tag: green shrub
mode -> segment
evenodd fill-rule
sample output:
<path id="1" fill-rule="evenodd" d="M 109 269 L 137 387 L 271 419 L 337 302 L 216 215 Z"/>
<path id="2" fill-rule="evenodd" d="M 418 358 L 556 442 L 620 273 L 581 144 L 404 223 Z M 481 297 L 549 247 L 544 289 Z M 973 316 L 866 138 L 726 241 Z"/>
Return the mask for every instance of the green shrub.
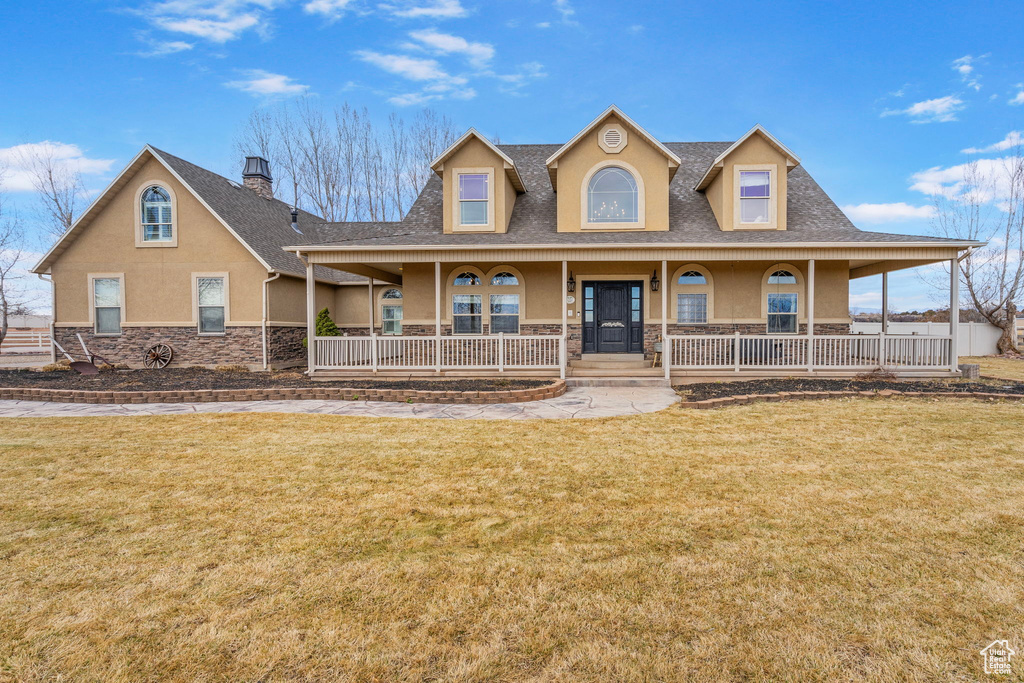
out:
<path id="1" fill-rule="evenodd" d="M 341 336 L 341 332 L 330 316 L 326 307 L 317 314 L 315 321 L 315 332 L 317 337 L 326 336 Z M 303 339 L 302 344 L 304 348 L 308 348 L 308 337 Z"/>

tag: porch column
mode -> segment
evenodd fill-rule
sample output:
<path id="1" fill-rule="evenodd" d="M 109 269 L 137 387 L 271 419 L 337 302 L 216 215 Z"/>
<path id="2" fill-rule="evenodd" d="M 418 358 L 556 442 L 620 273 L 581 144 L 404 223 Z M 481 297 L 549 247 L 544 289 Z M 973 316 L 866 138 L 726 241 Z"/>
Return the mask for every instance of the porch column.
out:
<path id="1" fill-rule="evenodd" d="M 882 334 L 888 334 L 888 283 L 887 272 L 882 272 Z"/>
<path id="2" fill-rule="evenodd" d="M 371 276 L 368 280 L 368 296 L 369 330 L 371 337 L 374 332 L 374 309 L 373 284 L 373 279 Z"/>
<path id="3" fill-rule="evenodd" d="M 671 366 L 668 360 L 670 351 L 667 336 L 667 321 L 668 299 L 670 289 L 670 285 L 667 274 L 667 260 L 661 261 L 661 279 L 662 283 L 661 300 L 661 339 L 662 347 L 661 360 L 663 367 L 665 379 L 669 381 Z"/>
<path id="4" fill-rule="evenodd" d="M 306 281 L 307 351 L 308 371 L 311 375 L 314 370 L 316 363 L 315 322 L 315 317 L 316 313 L 315 308 L 315 288 L 314 267 L 307 254 L 306 265 Z"/>
<path id="5" fill-rule="evenodd" d="M 958 371 L 959 311 L 959 273 L 958 258 L 952 258 L 950 262 L 950 318 L 951 352 L 950 369 L 953 373 Z"/>
<path id="6" fill-rule="evenodd" d="M 567 340 L 568 304 L 567 299 L 568 295 L 567 284 L 567 261 L 563 260 L 561 263 L 561 287 L 562 337 L 559 350 L 560 378 L 564 379 L 566 374 L 567 356 Z"/>
<path id="7" fill-rule="evenodd" d="M 814 352 L 814 339 L 815 307 L 815 259 L 808 260 L 807 277 L 807 357 L 808 371 L 813 371 L 815 363 Z"/>
<path id="8" fill-rule="evenodd" d="M 435 369 L 439 374 L 441 370 L 442 353 L 441 346 L 441 336 L 442 332 L 441 323 L 441 265 L 439 261 L 435 261 L 434 267 L 435 291 Z"/>

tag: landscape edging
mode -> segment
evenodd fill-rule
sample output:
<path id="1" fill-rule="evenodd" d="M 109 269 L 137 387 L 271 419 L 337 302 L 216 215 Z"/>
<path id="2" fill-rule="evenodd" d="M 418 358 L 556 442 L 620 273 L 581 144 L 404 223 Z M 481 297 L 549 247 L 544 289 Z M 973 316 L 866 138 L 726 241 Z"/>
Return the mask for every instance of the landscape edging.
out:
<path id="1" fill-rule="evenodd" d="M 678 405 L 684 408 L 699 409 L 707 409 L 746 404 L 758 401 L 775 402 L 786 400 L 818 400 L 849 397 L 884 398 L 902 397 L 923 398 L 972 398 L 989 400 L 1002 399 L 1024 401 L 1024 394 L 1010 394 L 979 392 L 903 392 L 895 390 L 867 391 L 841 390 L 843 391 L 823 391 L 781 392 L 770 394 L 738 395 L 693 401 L 681 401 Z"/>
<path id="2" fill-rule="evenodd" d="M 359 400 L 416 403 L 490 404 L 525 402 L 557 397 L 566 392 L 565 380 L 558 380 L 553 383 L 532 388 L 494 391 L 432 391 L 397 389 L 376 389 L 321 386 L 268 388 L 140 391 L 54 389 L 25 387 L 0 388 L 0 400 L 11 400 L 95 404 L 189 403 L 273 400 Z"/>

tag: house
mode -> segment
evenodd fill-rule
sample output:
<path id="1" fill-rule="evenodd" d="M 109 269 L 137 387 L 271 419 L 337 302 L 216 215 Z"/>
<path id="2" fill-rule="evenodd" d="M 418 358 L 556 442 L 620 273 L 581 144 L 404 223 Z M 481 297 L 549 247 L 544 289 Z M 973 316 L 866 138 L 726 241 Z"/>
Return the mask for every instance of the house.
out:
<path id="1" fill-rule="evenodd" d="M 909 375 L 957 375 L 957 340 L 950 336 L 893 335 L 851 335 L 848 300 L 849 280 L 927 264 L 954 261 L 977 242 L 868 232 L 857 229 L 802 167 L 799 157 L 759 125 L 733 142 L 661 142 L 613 105 L 564 144 L 495 145 L 471 128 L 432 163 L 433 175 L 401 222 L 329 223 L 272 198 L 269 162 L 249 157 L 241 185 L 150 146 L 143 150 L 34 269 L 54 280 L 55 336 L 67 343 L 79 332 L 100 354 L 137 363 L 148 344 L 167 341 L 182 364 L 243 363 L 264 368 L 302 362 L 314 376 L 404 374 L 652 375 L 853 374 L 883 368 Z M 326 306 L 343 336 L 314 337 L 313 317 Z M 958 298 L 956 277 L 950 280 L 951 302 Z"/>

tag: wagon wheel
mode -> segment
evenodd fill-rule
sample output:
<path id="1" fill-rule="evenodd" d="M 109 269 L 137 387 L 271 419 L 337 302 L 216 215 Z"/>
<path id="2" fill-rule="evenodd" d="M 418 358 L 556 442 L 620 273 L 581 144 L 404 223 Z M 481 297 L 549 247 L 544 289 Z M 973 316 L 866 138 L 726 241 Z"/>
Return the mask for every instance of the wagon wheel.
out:
<path id="1" fill-rule="evenodd" d="M 144 367 L 151 369 L 161 369 L 167 366 L 171 362 L 174 353 L 172 347 L 166 344 L 160 343 L 152 346 L 145 352 L 144 359 Z"/>

